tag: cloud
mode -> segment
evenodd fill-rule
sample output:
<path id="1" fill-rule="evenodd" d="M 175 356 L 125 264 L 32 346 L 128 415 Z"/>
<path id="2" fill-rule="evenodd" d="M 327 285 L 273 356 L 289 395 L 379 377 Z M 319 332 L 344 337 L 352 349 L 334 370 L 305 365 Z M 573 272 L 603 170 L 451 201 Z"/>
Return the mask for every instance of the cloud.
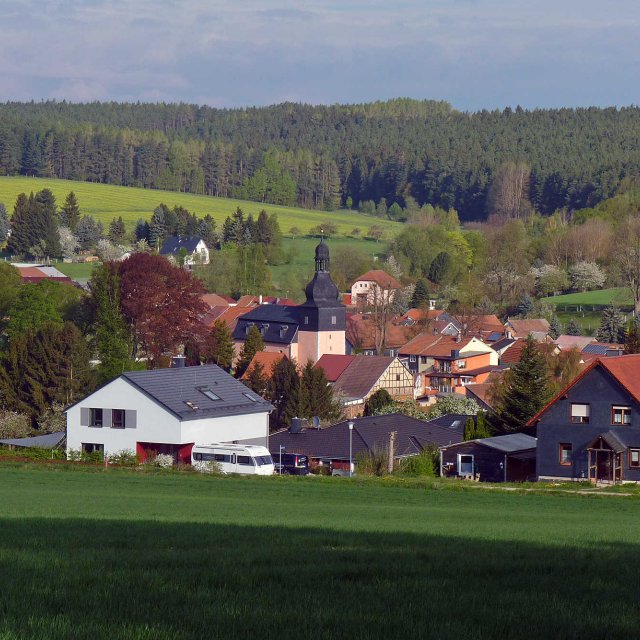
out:
<path id="1" fill-rule="evenodd" d="M 446 99 L 462 110 L 519 103 L 528 106 L 638 103 L 636 89 L 640 52 L 635 41 L 640 19 L 637 3 L 627 0 L 604 4 L 599 0 L 530 1 L 476 0 L 343 0 L 219 0 L 213 4 L 204 0 L 47 0 L 6 0 L 0 4 L 0 100 L 41 98 L 198 101 L 220 106 L 266 104 L 287 99 L 309 102 L 353 102 L 400 96 Z"/>

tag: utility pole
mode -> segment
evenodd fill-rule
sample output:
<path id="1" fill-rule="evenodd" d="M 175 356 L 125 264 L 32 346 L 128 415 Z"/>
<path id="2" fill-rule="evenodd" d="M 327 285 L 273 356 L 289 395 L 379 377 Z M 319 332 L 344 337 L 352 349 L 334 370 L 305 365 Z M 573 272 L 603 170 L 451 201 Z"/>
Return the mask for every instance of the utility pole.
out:
<path id="1" fill-rule="evenodd" d="M 397 433 L 396 431 L 389 432 L 388 464 L 388 472 L 392 474 L 394 467 L 394 459 L 395 441 Z"/>

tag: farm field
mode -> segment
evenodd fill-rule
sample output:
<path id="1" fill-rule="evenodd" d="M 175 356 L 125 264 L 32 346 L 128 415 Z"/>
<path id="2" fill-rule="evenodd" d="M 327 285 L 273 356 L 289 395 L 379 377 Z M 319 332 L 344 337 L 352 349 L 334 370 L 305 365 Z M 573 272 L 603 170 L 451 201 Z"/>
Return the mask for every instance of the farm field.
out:
<path id="1" fill-rule="evenodd" d="M 258 635 L 262 638 L 483 638 L 634 638 L 640 619 L 636 595 L 640 571 L 638 498 L 508 493 L 456 486 L 433 491 L 428 482 L 405 487 L 382 481 L 308 478 L 219 478 L 187 474 L 151 475 L 112 469 L 48 468 L 6 462 L 0 466 L 1 544 L 0 638 L 112 638 L 141 639 L 232 638 Z"/>
<path id="2" fill-rule="evenodd" d="M 148 220 L 156 206 L 162 202 L 170 207 L 181 205 L 201 217 L 211 214 L 219 225 L 240 206 L 246 214 L 252 213 L 255 217 L 263 208 L 269 213 L 277 213 L 282 233 L 286 234 L 293 225 L 305 233 L 325 220 L 331 220 L 337 227 L 340 234 L 350 233 L 354 228 L 360 228 L 364 234 L 371 225 L 380 225 L 391 236 L 401 228 L 401 224 L 384 219 L 371 217 L 355 211 L 344 210 L 329 212 L 271 205 L 254 202 L 175 192 L 108 185 L 94 183 L 18 176 L 14 177 L 0 177 L 0 200 L 11 213 L 18 194 L 49 188 L 54 193 L 59 206 L 70 191 L 75 192 L 82 213 L 91 215 L 106 226 L 115 217 L 122 216 L 128 228 L 132 229 L 136 221 L 141 218 Z"/>

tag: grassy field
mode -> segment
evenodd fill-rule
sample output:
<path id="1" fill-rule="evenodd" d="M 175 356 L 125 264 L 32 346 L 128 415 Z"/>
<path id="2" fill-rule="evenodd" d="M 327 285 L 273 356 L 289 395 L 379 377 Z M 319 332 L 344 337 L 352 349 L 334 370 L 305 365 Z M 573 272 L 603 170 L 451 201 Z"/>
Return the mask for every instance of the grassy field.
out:
<path id="1" fill-rule="evenodd" d="M 430 638 L 447 639 L 566 638 L 635 638 L 640 619 L 636 598 L 640 572 L 638 498 L 524 494 L 482 490 L 432 490 L 427 483 L 406 488 L 379 481 L 308 478 L 217 478 L 194 475 L 151 475 L 115 470 L 52 469 L 5 463 L 0 466 L 1 537 L 0 542 L 0 638 L 108 638 L 112 639 L 263 638 Z"/>
<path id="2" fill-rule="evenodd" d="M 619 306 L 631 306 L 633 302 L 629 292 L 626 288 L 610 288 L 595 291 L 581 292 L 544 298 L 546 301 L 556 306 L 581 306 L 604 305 L 615 304 Z"/>
<path id="3" fill-rule="evenodd" d="M 363 233 L 374 224 L 381 225 L 390 236 L 401 228 L 400 223 L 364 215 L 357 212 L 344 210 L 328 212 L 289 207 L 282 207 L 253 202 L 166 191 L 154 190 L 72 181 L 24 177 L 0 177 L 0 199 L 11 213 L 18 194 L 49 188 L 54 194 L 60 206 L 70 191 L 75 191 L 82 214 L 89 214 L 106 226 L 115 217 L 122 216 L 128 228 L 132 228 L 136 221 L 141 218 L 148 220 L 156 206 L 162 202 L 170 206 L 181 205 L 201 217 L 211 214 L 219 225 L 240 206 L 246 214 L 253 213 L 255 218 L 262 208 L 271 213 L 277 213 L 282 232 L 286 234 L 292 226 L 296 226 L 304 233 L 325 220 L 331 220 L 338 228 L 340 234 L 348 234 L 355 228 L 360 228 Z"/>

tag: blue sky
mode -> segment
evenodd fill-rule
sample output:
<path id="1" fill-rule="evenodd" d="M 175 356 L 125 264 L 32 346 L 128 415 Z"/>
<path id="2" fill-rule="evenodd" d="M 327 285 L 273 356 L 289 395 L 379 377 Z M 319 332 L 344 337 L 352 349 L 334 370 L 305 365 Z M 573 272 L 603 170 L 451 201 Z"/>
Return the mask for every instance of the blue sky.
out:
<path id="1" fill-rule="evenodd" d="M 0 101 L 29 99 L 181 101 L 220 106 L 266 105 L 290 100 L 313 103 L 360 102 L 401 96 L 445 100 L 463 110 L 521 105 L 528 108 L 556 106 L 623 105 L 640 103 L 640 3 L 636 0 L 399 0 L 395 2 L 372 0 L 297 0 L 23 0 L 0 0 Z"/>

